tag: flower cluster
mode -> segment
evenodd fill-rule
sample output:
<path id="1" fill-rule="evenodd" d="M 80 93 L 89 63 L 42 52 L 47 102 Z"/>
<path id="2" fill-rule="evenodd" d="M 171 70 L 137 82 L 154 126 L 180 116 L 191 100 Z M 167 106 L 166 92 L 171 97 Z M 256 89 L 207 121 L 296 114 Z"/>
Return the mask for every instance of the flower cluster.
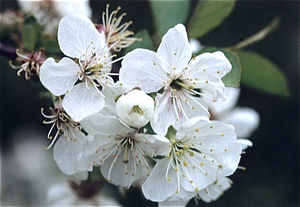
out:
<path id="1" fill-rule="evenodd" d="M 117 18 L 118 9 L 109 15 L 108 5 L 101 24 L 96 25 L 82 14 L 69 15 L 62 18 L 59 23 L 57 37 L 60 50 L 66 56 L 59 60 L 52 57 L 44 58 L 41 65 L 34 66 L 40 59 L 40 55 L 32 55 L 32 68 L 35 68 L 42 84 L 55 98 L 54 108 L 50 108 L 50 115 L 42 108 L 42 115 L 47 119 L 43 123 L 52 125 L 47 137 L 52 141 L 48 149 L 54 144 L 54 159 L 62 172 L 68 175 L 73 175 L 79 179 L 86 180 L 89 172 L 99 165 L 102 176 L 111 184 L 128 188 L 137 183 L 141 186 L 144 196 L 151 201 L 169 205 L 176 203 L 184 205 L 193 197 L 200 198 L 207 202 L 218 198 L 230 185 L 231 181 L 227 177 L 233 174 L 238 167 L 242 150 L 253 144 L 248 140 L 238 141 L 234 126 L 224 122 L 212 120 L 211 107 L 216 101 L 221 106 L 226 98 L 224 84 L 221 78 L 231 71 L 231 64 L 222 51 L 192 56 L 192 47 L 189 42 L 185 26 L 181 23 L 169 29 L 162 39 L 156 52 L 146 49 L 139 48 L 127 53 L 124 57 L 116 58 L 116 53 L 141 39 L 131 37 L 134 33 L 127 29 L 132 22 L 121 24 L 124 13 Z M 111 72 L 113 65 L 121 60 L 121 69 L 116 73 Z M 26 77 L 31 74 L 27 63 L 21 66 L 21 71 L 25 71 Z M 116 82 L 111 76 L 116 76 L 120 79 Z"/>

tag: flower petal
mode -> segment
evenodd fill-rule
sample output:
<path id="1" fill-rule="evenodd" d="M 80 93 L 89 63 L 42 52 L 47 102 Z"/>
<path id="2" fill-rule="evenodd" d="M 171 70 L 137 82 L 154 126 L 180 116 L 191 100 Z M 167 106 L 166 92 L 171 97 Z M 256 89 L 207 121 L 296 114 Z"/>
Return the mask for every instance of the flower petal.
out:
<path id="1" fill-rule="evenodd" d="M 120 76 L 119 74 L 120 81 L 126 88 L 132 89 L 135 87 L 140 87 L 142 91 L 144 91 L 147 93 L 156 92 L 164 86 L 164 82 L 167 82 L 167 75 L 161 68 L 161 63 L 157 58 L 155 53 L 149 50 L 143 49 L 136 49 L 126 54 L 122 62 L 122 66 L 120 70 Z"/>
<path id="2" fill-rule="evenodd" d="M 136 134 L 135 137 L 140 142 L 140 146 L 141 146 L 146 149 L 150 152 L 152 152 L 151 156 L 152 155 L 156 156 L 157 155 L 165 155 L 169 153 L 170 151 L 169 143 L 170 143 L 168 139 L 164 137 L 159 135 L 141 134 Z"/>
<path id="3" fill-rule="evenodd" d="M 244 107 L 236 107 L 234 110 L 228 113 L 224 116 L 220 117 L 220 120 L 226 123 L 233 125 L 235 128 L 236 133 L 239 138 L 246 138 L 250 137 L 254 130 L 258 128 L 260 118 L 258 113 L 254 110 L 250 108 Z"/>
<path id="4" fill-rule="evenodd" d="M 88 171 L 84 171 L 84 172 L 75 173 L 74 176 L 75 177 L 79 180 L 87 180 L 88 176 Z"/>
<path id="5" fill-rule="evenodd" d="M 238 139 L 237 142 L 241 145 L 242 149 L 243 150 L 244 150 L 249 147 L 252 147 L 253 145 L 253 144 L 250 140 L 246 139 Z"/>
<path id="6" fill-rule="evenodd" d="M 217 121 L 220 115 L 221 117 L 222 115 L 222 113 L 226 113 L 233 109 L 236 105 L 239 97 L 240 92 L 240 88 L 226 87 L 225 88 L 225 92 L 227 99 L 222 102 L 217 102 L 207 101 L 208 105 L 208 107 L 213 117 L 216 117 Z"/>
<path id="7" fill-rule="evenodd" d="M 59 138 L 55 144 L 53 151 L 53 156 L 55 161 L 62 172 L 68 175 L 72 175 L 80 172 L 77 167 L 79 158 L 80 158 L 81 148 L 82 145 L 85 141 L 85 135 L 77 129 L 73 129 L 69 128 L 67 132 L 68 133 L 70 137 L 67 138 L 63 136 L 59 137 Z M 71 137 L 73 135 L 75 137 Z"/>
<path id="8" fill-rule="evenodd" d="M 225 177 L 219 177 L 218 179 L 211 184 L 205 189 L 201 190 L 198 194 L 199 198 L 205 202 L 210 203 L 210 202 L 218 199 L 224 192 L 225 191 L 231 187 L 231 185 L 232 181 L 229 179 Z"/>
<path id="9" fill-rule="evenodd" d="M 166 200 L 162 202 L 159 202 L 158 207 L 163 207 L 168 206 L 175 207 L 185 207 L 188 203 L 191 198 L 195 196 L 196 192 L 190 192 L 183 189 L 181 189 L 179 193 L 175 194 Z"/>
<path id="10" fill-rule="evenodd" d="M 240 156 L 242 148 L 240 144 L 238 142 L 236 143 L 231 145 L 232 148 L 228 148 L 226 152 L 222 153 L 217 153 L 213 155 L 212 155 L 215 159 L 219 166 L 216 173 L 216 176 L 229 176 L 233 174 L 236 170 L 240 161 Z"/>
<path id="11" fill-rule="evenodd" d="M 185 165 L 181 163 L 180 164 L 180 169 L 182 173 L 183 171 L 185 175 L 186 176 L 181 178 L 181 184 L 184 189 L 188 191 L 195 192 L 196 188 L 200 190 L 204 188 L 212 182 L 214 181 L 216 172 L 218 167 L 218 164 L 212 161 L 214 158 L 210 156 L 208 156 L 204 157 L 204 155 L 195 151 L 193 155 L 191 156 L 190 154 L 186 154 L 182 157 L 183 159 L 186 163 Z"/>
<path id="12" fill-rule="evenodd" d="M 211 53 L 206 52 L 199 55 L 190 61 L 188 68 L 185 73 L 186 73 L 186 77 L 195 78 L 193 77 L 198 77 L 198 78 L 204 75 L 215 75 L 221 78 L 231 71 L 232 66 L 228 59 L 226 57 L 223 52 L 219 51 Z"/>
<path id="13" fill-rule="evenodd" d="M 105 102 L 103 94 L 94 86 L 89 86 L 91 87 L 87 88 L 86 83 L 79 83 L 74 86 L 70 91 L 70 92 L 66 94 L 62 103 L 63 106 L 65 110 L 71 117 L 74 121 L 79 121 L 88 116 L 95 113 L 99 112 L 104 106 Z"/>
<path id="14" fill-rule="evenodd" d="M 73 87 L 76 82 L 78 79 L 78 73 L 80 73 L 80 67 L 72 60 L 68 58 L 62 58 L 57 64 L 53 58 L 48 58 L 42 65 L 40 69 L 40 80 L 41 82 L 44 86 L 46 88 L 52 93 L 56 96 L 59 96 L 64 94 Z"/>
<path id="15" fill-rule="evenodd" d="M 184 25 L 180 24 L 178 24 L 173 28 L 169 29 L 167 33 L 163 36 L 162 41 L 157 51 L 157 57 L 161 59 L 163 64 L 162 66 L 164 71 L 170 74 L 174 77 L 176 76 L 183 70 L 187 67 L 188 63 L 191 58 L 192 52 L 191 47 L 188 41 L 186 30 Z"/>
<path id="16" fill-rule="evenodd" d="M 134 163 L 130 158 L 127 164 L 123 163 L 123 158 L 124 150 L 121 150 L 120 156 L 115 156 L 111 155 L 110 157 L 105 160 L 101 167 L 101 172 L 105 179 L 110 182 L 116 185 L 120 185 L 124 187 L 129 187 L 132 183 L 140 178 L 142 174 L 144 166 L 142 164 L 136 165 Z"/>
<path id="17" fill-rule="evenodd" d="M 170 91 L 166 91 L 165 93 L 161 94 L 157 94 L 155 101 L 156 107 L 154 111 L 154 113 L 150 121 L 151 126 L 156 133 L 160 135 L 165 136 L 170 125 L 173 125 L 176 120 L 176 118 L 172 104 L 172 100 L 171 93 Z"/>
<path id="18" fill-rule="evenodd" d="M 111 135 L 115 135 L 119 132 L 127 133 L 135 130 L 131 128 L 125 124 L 118 118 L 115 116 L 106 114 L 102 114 L 102 110 L 100 113 L 94 114 L 87 117 L 80 122 L 85 130 L 90 134 L 101 134 L 107 136 Z M 107 107 L 103 108 L 106 109 Z"/>
<path id="19" fill-rule="evenodd" d="M 177 188 L 177 178 L 174 169 L 170 169 L 169 171 L 167 166 L 169 165 L 169 160 L 170 159 L 166 158 L 157 162 L 145 183 L 142 186 L 142 190 L 146 198 L 151 200 L 152 201 L 157 202 L 161 202 L 165 200 L 174 194 Z M 169 177 L 170 181 L 166 178 Z M 168 174 L 167 175 L 167 170 L 168 170 Z"/>
<path id="20" fill-rule="evenodd" d="M 61 51 L 66 55 L 73 58 L 77 58 L 84 61 L 85 57 L 93 53 L 91 52 L 96 53 L 103 48 L 104 48 L 106 43 L 105 36 L 100 34 L 95 27 L 95 25 L 85 16 L 81 14 L 73 14 L 75 15 L 70 15 L 63 18 L 61 20 L 58 27 L 58 41 Z"/>

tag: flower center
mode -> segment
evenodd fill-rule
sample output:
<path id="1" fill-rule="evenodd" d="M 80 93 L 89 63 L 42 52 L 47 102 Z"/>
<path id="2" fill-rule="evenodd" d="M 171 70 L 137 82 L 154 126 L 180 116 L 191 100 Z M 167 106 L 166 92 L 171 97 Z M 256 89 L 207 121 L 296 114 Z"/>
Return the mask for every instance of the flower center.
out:
<path id="1" fill-rule="evenodd" d="M 189 86 L 183 83 L 180 79 L 175 79 L 177 80 L 173 80 L 170 85 L 170 87 L 174 90 L 181 90 L 183 88 L 191 90 L 195 89 L 194 88 L 193 86 Z"/>
<path id="2" fill-rule="evenodd" d="M 52 147 L 52 146 L 58 137 L 63 133 L 65 138 L 69 139 L 71 141 L 73 140 L 75 143 L 76 139 L 75 134 L 72 130 L 77 130 L 81 131 L 83 129 L 82 128 L 79 123 L 72 120 L 68 114 L 67 115 L 63 108 L 54 108 L 56 109 L 50 108 L 51 112 L 52 110 L 52 115 L 47 115 L 44 113 L 44 109 L 42 107 L 41 111 L 42 115 L 46 118 L 51 120 L 48 121 L 44 120 L 43 123 L 46 124 L 52 124 L 47 136 L 52 142 L 51 143 L 48 147 L 45 147 L 45 150 L 47 150 Z M 53 132 L 53 130 L 56 126 L 56 132 Z M 55 135 L 53 137 L 52 133 L 53 134 Z"/>
<path id="3" fill-rule="evenodd" d="M 96 152 L 97 154 L 101 150 L 102 154 L 100 160 L 100 164 L 102 164 L 109 158 L 113 157 L 113 160 L 110 165 L 108 171 L 108 179 L 110 182 L 114 182 L 112 176 L 112 170 L 122 171 L 126 174 L 123 176 L 129 176 L 131 177 L 127 186 L 128 189 L 134 181 L 138 179 L 137 175 L 140 176 L 143 169 L 146 166 L 147 169 L 151 169 L 150 168 L 145 158 L 144 150 L 148 151 L 139 143 L 141 141 L 134 138 L 137 133 L 137 131 L 133 131 L 121 136 L 119 133 L 114 137 L 115 141 L 109 143 L 99 148 Z M 122 169 L 121 166 L 116 166 L 118 159 L 122 159 L 123 165 Z M 113 137 L 109 136 L 110 140 Z"/>

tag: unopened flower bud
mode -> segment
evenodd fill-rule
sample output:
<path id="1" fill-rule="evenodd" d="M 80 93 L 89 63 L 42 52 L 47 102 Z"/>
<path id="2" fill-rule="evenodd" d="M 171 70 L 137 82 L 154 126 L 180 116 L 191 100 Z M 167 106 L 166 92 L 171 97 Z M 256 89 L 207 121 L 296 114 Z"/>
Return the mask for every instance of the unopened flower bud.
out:
<path id="1" fill-rule="evenodd" d="M 130 126 L 139 128 L 147 124 L 152 116 L 153 115 L 154 107 L 154 102 L 152 98 L 143 91 L 135 89 L 130 92 L 126 94 L 121 96 L 118 100 L 115 107 L 116 107 L 116 112 L 118 117 L 128 125 Z"/>

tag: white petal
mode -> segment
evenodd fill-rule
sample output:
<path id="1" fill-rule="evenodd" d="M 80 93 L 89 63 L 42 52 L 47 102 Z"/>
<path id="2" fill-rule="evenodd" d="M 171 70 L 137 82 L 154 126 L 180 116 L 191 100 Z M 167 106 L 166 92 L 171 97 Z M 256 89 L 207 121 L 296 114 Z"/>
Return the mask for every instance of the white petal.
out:
<path id="1" fill-rule="evenodd" d="M 122 150 L 123 152 L 120 153 L 120 156 L 112 156 L 112 155 L 107 159 L 105 160 L 103 165 L 101 167 L 101 172 L 105 179 L 110 182 L 116 185 L 120 185 L 124 187 L 130 187 L 131 183 L 137 180 L 141 177 L 143 171 L 143 167 L 146 167 L 141 164 L 140 163 L 137 167 L 131 159 L 131 157 L 129 157 L 127 165 L 123 161 L 123 159 L 124 150 Z"/>
<path id="2" fill-rule="evenodd" d="M 186 205 L 189 201 L 190 200 L 181 200 L 171 201 L 165 200 L 167 201 L 159 202 L 158 207 L 164 207 L 168 206 L 175 207 L 185 207 Z"/>
<path id="3" fill-rule="evenodd" d="M 199 97 L 193 96 L 187 93 L 182 93 L 185 98 L 188 101 L 181 100 L 181 103 L 182 107 L 181 112 L 184 112 L 188 118 L 192 118 L 198 116 L 203 116 L 208 117 L 209 115 L 209 113 L 206 101 L 201 97 Z M 183 120 L 185 120 L 184 118 Z"/>
<path id="4" fill-rule="evenodd" d="M 189 40 L 189 42 L 191 46 L 192 53 L 195 53 L 201 50 L 201 49 L 205 46 L 201 45 L 201 43 L 196 39 L 193 38 Z"/>
<path id="5" fill-rule="evenodd" d="M 154 113 L 150 121 L 151 126 L 156 133 L 160 135 L 165 136 L 170 125 L 173 125 L 176 120 L 176 118 L 172 104 L 172 99 L 169 91 L 167 91 L 162 94 L 157 94 L 155 101 L 156 105 L 156 107 L 154 111 Z"/>
<path id="6" fill-rule="evenodd" d="M 115 99 L 122 94 L 126 93 L 130 90 L 125 87 L 126 86 L 120 85 L 120 82 L 117 82 L 114 86 L 104 85 L 102 91 L 102 92 L 105 97 L 105 105 L 108 105 L 113 107 L 114 109 L 116 104 L 116 103 Z"/>
<path id="7" fill-rule="evenodd" d="M 102 114 L 102 110 L 100 113 L 94 114 L 87 117 L 83 120 L 80 122 L 85 130 L 90 134 L 100 134 L 108 136 L 113 134 L 115 135 L 120 132 L 126 133 L 130 132 L 134 130 L 125 124 L 118 118 L 115 116 L 106 114 Z"/>
<path id="8" fill-rule="evenodd" d="M 162 202 L 159 202 L 158 207 L 172 206 L 173 207 L 182 207 L 186 206 L 191 198 L 195 196 L 196 192 L 189 192 L 183 189 L 181 189 L 179 193 L 174 195 L 166 200 Z"/>
<path id="9" fill-rule="evenodd" d="M 250 137 L 254 130 L 258 129 L 260 117 L 258 113 L 254 110 L 250 108 L 242 107 L 238 107 L 231 111 L 232 112 L 226 114 L 226 116 L 222 117 L 220 117 L 220 120 L 226 123 L 233 125 L 235 128 L 236 133 L 239 138 L 246 138 Z"/>
<path id="10" fill-rule="evenodd" d="M 65 138 L 63 134 L 60 138 L 59 136 L 59 138 L 55 144 L 53 151 L 53 156 L 55 161 L 62 172 L 68 175 L 72 175 L 79 172 L 78 167 L 77 169 L 78 161 L 81 152 L 82 146 L 85 140 L 85 136 L 83 133 L 76 129 L 69 129 L 67 132 L 69 136 L 68 138 Z M 71 136 L 74 135 L 74 137 Z M 76 141 L 73 140 L 76 139 Z"/>
<path id="11" fill-rule="evenodd" d="M 172 168 L 167 172 L 168 165 L 170 160 L 166 158 L 159 161 L 156 164 L 153 169 L 145 183 L 142 186 L 142 190 L 146 198 L 151 200 L 152 201 L 157 202 L 161 202 L 165 200 L 176 192 L 177 188 L 177 178 L 175 172 Z M 171 181 L 168 181 L 167 177 L 169 177 Z"/>
<path id="12" fill-rule="evenodd" d="M 65 110 L 71 117 L 74 121 L 79 121 L 86 117 L 90 115 L 98 112 L 104 107 L 105 101 L 103 96 L 99 90 L 95 87 L 94 86 L 90 86 L 89 88 L 86 87 L 86 83 L 79 83 L 74 86 L 70 91 L 70 92 L 66 94 L 62 103 L 63 106 Z"/>
<path id="13" fill-rule="evenodd" d="M 185 138 L 186 134 L 188 134 L 191 130 L 191 128 L 197 128 L 195 127 L 196 125 L 198 126 L 200 121 L 203 120 L 204 123 L 209 122 L 211 122 L 207 119 L 209 118 L 203 117 L 198 116 L 193 118 L 192 118 L 186 121 L 180 125 L 181 126 L 175 129 L 177 129 L 177 133 L 176 136 L 178 140 L 179 138 L 179 140 L 183 138 Z"/>
<path id="14" fill-rule="evenodd" d="M 44 86 L 46 88 L 52 93 L 56 96 L 59 96 L 64 94 L 73 87 L 76 82 L 78 79 L 78 73 L 80 73 L 80 67 L 72 60 L 68 58 L 62 58 L 57 64 L 53 58 L 48 58 L 42 65 L 40 69 L 40 80 L 41 82 Z"/>
<path id="15" fill-rule="evenodd" d="M 156 92 L 161 89 L 165 85 L 162 83 L 167 82 L 167 75 L 161 68 L 161 63 L 157 58 L 155 53 L 149 50 L 143 49 L 136 49 L 126 54 L 122 62 L 122 66 L 120 70 L 120 82 L 126 87 L 130 89 L 136 87 L 140 87 L 142 91 L 144 91 L 147 93 Z"/>
<path id="16" fill-rule="evenodd" d="M 83 172 L 75 173 L 74 176 L 76 178 L 79 180 L 87 180 L 88 176 L 88 171 Z"/>
<path id="17" fill-rule="evenodd" d="M 97 30 L 92 22 L 85 16 L 81 14 L 70 15 L 62 18 L 59 24 L 58 31 L 58 41 L 61 51 L 66 55 L 73 58 L 78 58 L 84 60 L 84 56 L 91 55 L 92 51 L 95 53 L 104 47 L 105 47 L 105 40 L 100 34 Z"/>
<path id="18" fill-rule="evenodd" d="M 241 151 L 242 149 L 240 144 L 238 143 L 235 144 L 231 146 L 233 148 L 228 148 L 227 151 L 228 152 L 220 153 L 212 155 L 214 157 L 218 164 L 222 166 L 223 167 L 218 167 L 217 171 L 216 176 L 229 176 L 233 174 L 236 170 L 240 161 L 240 157 Z"/>
<path id="19" fill-rule="evenodd" d="M 78 163 L 78 169 L 81 171 L 92 171 L 93 167 L 93 165 L 100 165 L 99 156 L 98 152 L 97 154 L 96 152 L 101 144 L 103 144 L 103 140 L 98 137 L 96 137 L 92 140 L 90 140 L 86 142 L 82 145 L 82 149 Z"/>
<path id="20" fill-rule="evenodd" d="M 196 143 L 195 148 L 202 152 L 207 154 L 222 153 L 226 151 L 225 149 L 229 150 L 230 149 L 234 147 L 237 143 L 237 140 L 236 135 L 234 131 L 234 127 L 225 123 L 216 121 L 208 122 L 204 120 L 200 120 L 196 126 L 189 131 L 194 131 L 194 133 L 190 135 L 191 137 L 195 136 L 194 138 L 187 141 L 187 143 L 191 144 Z M 197 143 L 202 143 L 200 144 Z"/>
<path id="21" fill-rule="evenodd" d="M 203 53 L 191 60 L 186 71 L 187 77 L 193 78 L 194 77 L 198 77 L 198 78 L 204 75 L 216 75 L 221 78 L 229 72 L 230 72 L 232 67 L 229 61 L 225 56 L 223 52 L 217 51 L 218 52 L 210 53 Z"/>
<path id="22" fill-rule="evenodd" d="M 158 57 L 162 60 L 163 66 L 163 70 L 168 73 L 172 75 L 173 74 L 175 74 L 175 76 L 180 73 L 180 71 L 184 70 L 188 63 L 191 57 L 192 53 L 190 45 L 188 41 L 186 30 L 184 26 L 185 25 L 179 24 L 173 28 L 169 29 L 167 33 L 163 36 L 162 41 L 157 51 L 157 57 Z"/>
<path id="23" fill-rule="evenodd" d="M 197 88 L 201 90 L 201 93 L 205 94 L 208 98 L 209 96 L 210 101 L 224 101 L 226 97 L 225 92 L 225 86 L 220 77 L 219 77 L 215 75 L 202 75 L 201 77 L 197 78 L 197 81 L 193 81 L 195 84 L 192 85 L 195 88 Z M 183 81 L 186 84 L 191 86 L 191 82 Z"/>
<path id="24" fill-rule="evenodd" d="M 252 147 L 253 145 L 253 144 L 250 140 L 246 139 L 238 139 L 237 142 L 241 145 L 242 149 L 243 150 L 244 150 L 249 147 Z"/>
<path id="25" fill-rule="evenodd" d="M 215 178 L 215 174 L 217 170 L 218 166 L 218 164 L 212 161 L 214 158 L 210 156 L 206 155 L 206 158 L 203 157 L 205 156 L 201 153 L 194 152 L 194 153 L 193 157 L 186 153 L 183 157 L 182 156 L 184 162 L 185 160 L 187 164 L 187 166 L 180 164 L 180 169 L 182 173 L 183 171 L 185 175 L 186 176 L 181 178 L 181 184 L 184 189 L 188 191 L 195 192 L 196 188 L 200 190 L 204 188 L 212 182 Z"/>
<path id="26" fill-rule="evenodd" d="M 208 107 L 212 115 L 218 119 L 219 115 L 220 115 L 223 113 L 225 113 L 234 108 L 237 103 L 240 93 L 240 88 L 226 87 L 225 88 L 225 94 L 227 98 L 223 101 L 221 102 L 217 102 L 207 101 L 208 105 Z"/>
<path id="27" fill-rule="evenodd" d="M 136 134 L 135 137 L 140 143 L 139 142 L 140 146 L 141 146 L 151 152 L 153 153 L 151 155 L 157 156 L 155 155 L 165 155 L 169 153 L 170 151 L 169 143 L 170 143 L 168 139 L 164 137 L 159 135 L 141 134 Z"/>
<path id="28" fill-rule="evenodd" d="M 231 187 L 231 180 L 225 177 L 219 177 L 218 179 L 211 184 L 205 189 L 201 190 L 198 194 L 199 198 L 205 202 L 209 203 L 214 200 L 217 200 L 224 192 L 225 191 Z"/>

